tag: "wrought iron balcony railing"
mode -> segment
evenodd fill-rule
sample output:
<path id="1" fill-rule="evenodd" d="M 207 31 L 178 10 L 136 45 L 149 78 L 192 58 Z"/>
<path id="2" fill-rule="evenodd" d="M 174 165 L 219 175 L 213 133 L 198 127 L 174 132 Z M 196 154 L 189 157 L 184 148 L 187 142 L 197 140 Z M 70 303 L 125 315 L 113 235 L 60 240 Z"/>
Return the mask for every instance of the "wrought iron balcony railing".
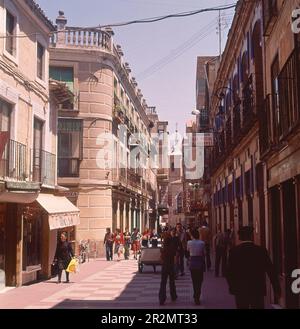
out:
<path id="1" fill-rule="evenodd" d="M 33 149 L 32 151 L 33 155 L 32 159 L 33 163 L 32 168 L 32 177 L 33 181 L 37 182 L 41 182 L 44 185 L 54 186 L 55 184 L 56 168 L 56 156 L 53 154 L 49 152 L 43 150 L 37 149 Z"/>
<path id="2" fill-rule="evenodd" d="M 7 140 L 6 142 L 4 141 L 0 149 L 0 177 L 3 179 L 10 178 L 19 181 L 24 181 L 28 178 L 27 165 L 27 149 L 26 145 L 20 143 L 13 140 Z"/>

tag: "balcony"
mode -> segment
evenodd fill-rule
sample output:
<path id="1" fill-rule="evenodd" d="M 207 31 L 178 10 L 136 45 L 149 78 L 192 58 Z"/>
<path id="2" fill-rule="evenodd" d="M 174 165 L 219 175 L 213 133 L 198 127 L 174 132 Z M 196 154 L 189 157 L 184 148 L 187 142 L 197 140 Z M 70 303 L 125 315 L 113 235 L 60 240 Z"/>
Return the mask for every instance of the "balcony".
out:
<path id="1" fill-rule="evenodd" d="M 32 178 L 34 182 L 40 182 L 44 185 L 51 186 L 55 186 L 56 161 L 56 157 L 54 154 L 44 151 L 45 150 L 34 149 L 33 151 L 32 149 L 33 155 Z"/>
<path id="2" fill-rule="evenodd" d="M 232 127 L 231 116 L 228 116 L 228 117 L 226 121 L 226 150 L 229 151 L 231 150 L 232 142 Z"/>
<path id="3" fill-rule="evenodd" d="M 66 46 L 69 48 L 74 48 L 81 49 L 85 48 L 97 50 L 108 51 L 112 51 L 112 40 L 110 34 L 97 28 L 87 28 L 87 29 L 79 27 L 64 27 L 64 30 L 61 30 L 51 36 L 50 41 L 50 45 L 53 47 L 62 46 Z"/>
<path id="4" fill-rule="evenodd" d="M 27 163 L 26 159 L 27 155 L 27 150 L 26 145 L 17 142 L 13 140 L 8 140 L 4 145 L 0 145 L 1 147 L 0 152 L 1 150 L 0 157 L 0 178 L 5 179 L 10 179 L 18 181 L 25 181 L 28 176 L 27 171 Z"/>
<path id="5" fill-rule="evenodd" d="M 127 172 L 128 184 L 133 187 L 136 188 L 140 189 L 141 187 L 141 179 L 140 175 L 138 175 L 134 169 L 128 169 Z"/>
<path id="6" fill-rule="evenodd" d="M 253 87 L 253 82 L 252 75 L 251 75 L 245 85 L 243 89 L 243 99 L 242 103 L 243 111 L 243 133 L 247 133 L 252 126 L 255 120 L 255 110 L 254 106 Z"/>
<path id="7" fill-rule="evenodd" d="M 270 129 L 271 127 L 270 115 L 271 107 L 271 95 L 268 95 L 264 102 L 264 106 L 261 110 L 259 116 L 259 132 L 260 150 L 262 158 L 267 154 L 270 149 L 271 145 Z"/>
<path id="8" fill-rule="evenodd" d="M 278 13 L 277 0 L 263 0 L 263 6 L 264 26 L 264 35 L 266 36 L 270 35 L 271 32 L 274 26 L 277 19 Z"/>
<path id="9" fill-rule="evenodd" d="M 241 135 L 241 117 L 240 108 L 240 104 L 236 104 L 233 110 L 233 141 L 235 145 L 238 143 L 239 143 Z"/>

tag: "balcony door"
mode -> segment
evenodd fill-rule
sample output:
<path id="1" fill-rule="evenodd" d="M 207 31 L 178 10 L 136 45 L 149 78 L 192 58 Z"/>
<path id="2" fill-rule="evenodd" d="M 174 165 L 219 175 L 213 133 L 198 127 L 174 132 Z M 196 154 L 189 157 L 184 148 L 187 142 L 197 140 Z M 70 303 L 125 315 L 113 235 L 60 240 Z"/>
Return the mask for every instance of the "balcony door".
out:
<path id="1" fill-rule="evenodd" d="M 42 121 L 35 118 L 34 121 L 33 143 L 33 180 L 35 181 L 42 182 L 43 178 L 42 176 L 41 178 L 42 159 L 42 155 L 43 137 L 43 123 Z"/>
<path id="2" fill-rule="evenodd" d="M 5 102 L 0 99 L 0 177 L 2 176 L 3 177 L 8 176 L 9 172 L 9 147 L 8 145 L 10 137 L 10 121 L 11 105 Z"/>

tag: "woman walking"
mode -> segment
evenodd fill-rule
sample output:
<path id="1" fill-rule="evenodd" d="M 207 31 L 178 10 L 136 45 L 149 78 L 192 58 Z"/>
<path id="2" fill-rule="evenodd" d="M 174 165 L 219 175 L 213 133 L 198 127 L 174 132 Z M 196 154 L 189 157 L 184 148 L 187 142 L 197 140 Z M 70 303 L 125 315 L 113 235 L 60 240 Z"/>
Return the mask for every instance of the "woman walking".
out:
<path id="1" fill-rule="evenodd" d="M 124 234 L 124 240 L 125 244 L 124 246 L 125 252 L 124 254 L 125 260 L 129 260 L 130 254 L 131 239 L 131 235 L 128 228 L 126 228 Z"/>
<path id="2" fill-rule="evenodd" d="M 117 261 L 120 261 L 121 259 L 121 254 L 123 254 L 124 250 L 124 236 L 120 229 L 116 229 L 115 238 L 114 236 L 115 248 L 115 255 L 116 253 L 118 257 Z"/>
<path id="3" fill-rule="evenodd" d="M 132 248 L 135 260 L 137 259 L 137 255 L 140 250 L 140 242 L 141 236 L 138 228 L 134 228 L 134 230 L 131 237 L 132 244 Z"/>
<path id="4" fill-rule="evenodd" d="M 66 270 L 74 254 L 71 244 L 67 240 L 67 235 L 65 232 L 61 234 L 60 239 L 60 240 L 57 245 L 55 256 L 55 262 L 57 262 L 58 266 L 58 283 L 61 283 L 61 279 L 63 270 L 65 270 L 66 276 L 66 281 L 64 282 L 68 283 L 69 281 L 69 274 Z"/>
<path id="5" fill-rule="evenodd" d="M 201 290 L 203 279 L 203 275 L 205 268 L 205 242 L 199 239 L 199 234 L 198 230 L 192 230 L 191 233 L 192 240 L 187 242 L 187 250 L 190 256 L 190 270 L 193 284 L 194 296 L 194 300 L 196 305 L 200 305 L 200 300 Z"/>

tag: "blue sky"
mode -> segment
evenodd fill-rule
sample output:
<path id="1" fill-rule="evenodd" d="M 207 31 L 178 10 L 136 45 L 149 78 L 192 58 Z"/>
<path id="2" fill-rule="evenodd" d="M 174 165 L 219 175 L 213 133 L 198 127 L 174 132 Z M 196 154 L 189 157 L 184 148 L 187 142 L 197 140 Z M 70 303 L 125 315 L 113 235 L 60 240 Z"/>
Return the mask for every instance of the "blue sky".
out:
<path id="1" fill-rule="evenodd" d="M 206 55 L 218 55 L 219 49 L 217 30 L 218 13 L 206 13 L 183 18 L 173 18 L 160 22 L 148 24 L 141 24 L 115 28 L 114 42 L 122 46 L 125 61 L 130 63 L 133 75 L 137 78 L 138 85 L 149 105 L 156 106 L 161 120 L 168 120 L 170 125 L 170 132 L 174 131 L 177 123 L 180 132 L 184 131 L 185 122 L 192 118 L 190 114 L 195 105 L 196 97 L 195 90 L 196 82 L 196 62 L 197 56 Z M 50 19 L 54 21 L 58 14 L 58 10 L 63 10 L 70 26 L 94 26 L 162 15 L 210 7 L 235 3 L 237 0 L 112 0 L 108 1 L 92 0 L 51 0 L 36 0 Z M 234 10 L 232 9 L 222 13 L 222 24 L 223 28 L 222 37 L 224 46 Z"/>

